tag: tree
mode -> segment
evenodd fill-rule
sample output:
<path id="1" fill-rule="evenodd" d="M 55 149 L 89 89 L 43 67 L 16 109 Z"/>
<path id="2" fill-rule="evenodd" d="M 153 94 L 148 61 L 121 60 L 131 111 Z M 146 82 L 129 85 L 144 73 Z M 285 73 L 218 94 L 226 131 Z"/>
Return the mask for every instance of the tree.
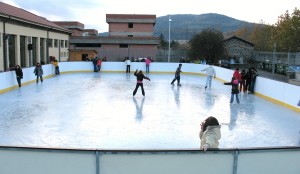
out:
<path id="1" fill-rule="evenodd" d="M 217 63 L 219 58 L 223 55 L 224 50 L 223 43 L 223 35 L 221 31 L 215 29 L 209 28 L 205 28 L 202 32 L 197 34 L 193 36 L 189 43 L 191 48 L 189 52 L 189 56 L 191 60 L 205 59 L 208 63 L 216 64 Z"/>
<path id="2" fill-rule="evenodd" d="M 274 27 L 273 26 L 265 25 L 256 25 L 252 33 L 251 33 L 249 37 L 249 41 L 254 44 L 254 49 L 257 51 L 272 51 L 273 49 L 272 32 L 274 29 Z"/>
<path id="3" fill-rule="evenodd" d="M 287 51 L 295 52 L 299 52 L 300 50 L 300 10 L 296 8 L 295 8 L 293 13 L 291 15 L 287 10 L 286 13 L 280 16 L 279 17 L 277 22 L 275 25 L 272 38 L 273 38 L 274 43 L 276 43 L 277 47 L 275 48 L 279 51 L 284 51 L 289 52 Z"/>
<path id="4" fill-rule="evenodd" d="M 170 44 L 170 47 L 173 49 L 178 49 L 180 45 L 179 42 L 178 42 L 174 40 L 172 40 Z"/>
<path id="5" fill-rule="evenodd" d="M 159 41 L 160 39 L 158 47 L 161 49 L 167 49 L 168 47 L 168 43 L 164 38 L 163 34 L 161 33 L 159 37 Z"/>

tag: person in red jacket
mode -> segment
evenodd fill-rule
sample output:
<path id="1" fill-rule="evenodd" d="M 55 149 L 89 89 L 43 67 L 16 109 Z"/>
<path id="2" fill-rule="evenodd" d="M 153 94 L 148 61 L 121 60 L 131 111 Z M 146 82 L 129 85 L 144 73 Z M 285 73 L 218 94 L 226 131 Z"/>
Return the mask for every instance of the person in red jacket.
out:
<path id="1" fill-rule="evenodd" d="M 239 84 L 239 88 L 242 84 L 241 83 L 242 78 L 241 80 L 241 75 L 239 71 L 239 68 L 236 68 L 233 74 L 233 78 L 234 76 L 236 80 L 238 80 Z"/>
<path id="2" fill-rule="evenodd" d="M 145 76 L 144 75 L 142 71 L 143 70 L 139 70 L 139 72 L 137 68 L 134 74 L 137 78 L 137 81 L 136 86 L 133 92 L 133 95 L 134 97 L 139 87 L 141 86 L 141 88 L 143 96 L 145 96 L 145 92 L 143 86 L 143 79 L 146 79 L 150 81 L 150 78 L 149 78 Z"/>

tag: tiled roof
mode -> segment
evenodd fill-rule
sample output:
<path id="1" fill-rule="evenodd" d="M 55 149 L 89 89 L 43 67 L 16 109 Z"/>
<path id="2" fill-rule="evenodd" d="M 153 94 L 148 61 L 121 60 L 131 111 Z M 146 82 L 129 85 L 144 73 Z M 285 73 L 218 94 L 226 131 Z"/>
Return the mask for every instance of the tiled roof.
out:
<path id="1" fill-rule="evenodd" d="M 70 33 L 72 32 L 68 30 L 47 20 L 46 18 L 36 15 L 23 9 L 12 6 L 2 2 L 0 2 L 0 15 L 9 17 L 13 19 L 18 20 L 29 23 L 32 23 L 38 25 L 43 25 L 47 27 L 51 27 L 58 30 L 63 31 Z"/>
<path id="2" fill-rule="evenodd" d="M 223 40 L 223 42 L 226 42 L 230 40 L 235 39 L 239 40 L 248 44 L 254 46 L 254 44 L 250 42 L 236 36 L 233 36 L 228 38 Z"/>

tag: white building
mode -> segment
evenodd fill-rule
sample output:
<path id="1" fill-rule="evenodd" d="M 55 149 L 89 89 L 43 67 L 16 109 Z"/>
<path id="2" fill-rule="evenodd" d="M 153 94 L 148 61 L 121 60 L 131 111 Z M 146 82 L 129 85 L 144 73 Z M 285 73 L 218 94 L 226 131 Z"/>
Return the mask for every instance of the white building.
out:
<path id="1" fill-rule="evenodd" d="M 15 67 L 15 65 L 19 65 L 22 67 L 29 67 L 33 66 L 38 62 L 50 63 L 50 56 L 55 57 L 59 61 L 68 61 L 68 54 L 69 36 L 71 35 L 71 31 L 53 23 L 44 18 L 29 12 L 20 8 L 15 7 L 2 2 L 0 2 L 0 71 L 4 71 L 9 70 L 9 67 Z"/>

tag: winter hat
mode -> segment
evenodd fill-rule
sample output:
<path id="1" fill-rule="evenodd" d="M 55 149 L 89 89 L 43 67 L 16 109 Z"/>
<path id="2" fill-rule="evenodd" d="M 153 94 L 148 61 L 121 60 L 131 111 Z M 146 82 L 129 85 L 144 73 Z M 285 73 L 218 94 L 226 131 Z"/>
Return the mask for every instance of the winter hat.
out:
<path id="1" fill-rule="evenodd" d="M 238 84 L 238 80 L 234 80 L 233 83 L 234 84 Z"/>

